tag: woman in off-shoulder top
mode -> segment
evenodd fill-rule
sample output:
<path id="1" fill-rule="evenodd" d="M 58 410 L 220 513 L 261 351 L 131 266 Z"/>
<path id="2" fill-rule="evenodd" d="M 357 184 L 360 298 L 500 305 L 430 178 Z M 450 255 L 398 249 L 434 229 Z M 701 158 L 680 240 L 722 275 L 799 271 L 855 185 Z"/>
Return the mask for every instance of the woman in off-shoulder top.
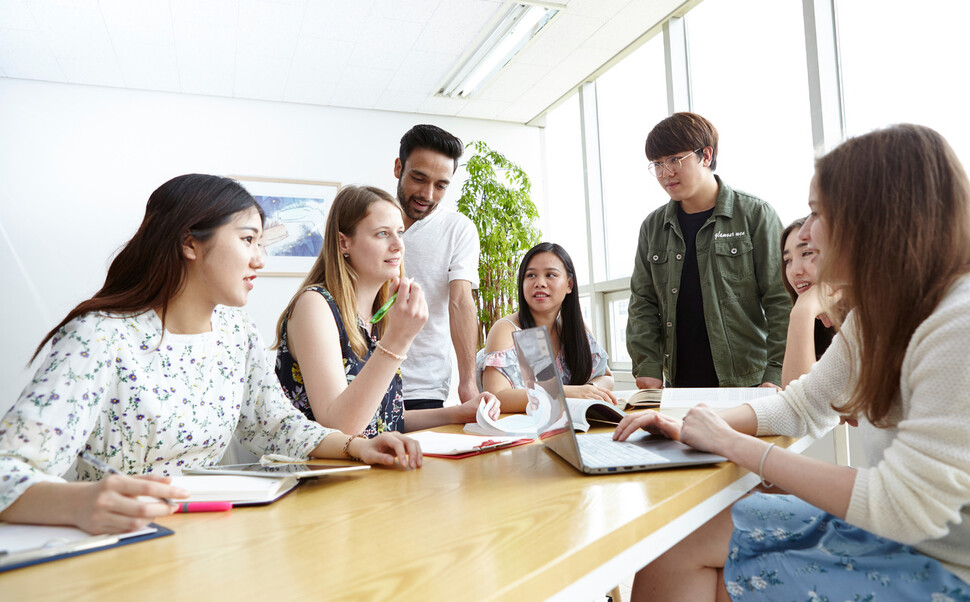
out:
<path id="1" fill-rule="evenodd" d="M 563 247 L 554 243 L 542 242 L 528 251 L 520 264 L 518 279 L 519 311 L 495 322 L 487 336 L 485 348 L 478 353 L 476 360 L 480 388 L 495 394 L 500 399 L 504 412 L 525 412 L 528 401 L 527 395 L 513 344 L 512 333 L 521 328 L 546 326 L 563 381 L 566 397 L 593 399 L 614 403 L 613 378 L 608 366 L 608 355 L 585 327 L 579 303 L 579 297 L 572 260 Z"/>

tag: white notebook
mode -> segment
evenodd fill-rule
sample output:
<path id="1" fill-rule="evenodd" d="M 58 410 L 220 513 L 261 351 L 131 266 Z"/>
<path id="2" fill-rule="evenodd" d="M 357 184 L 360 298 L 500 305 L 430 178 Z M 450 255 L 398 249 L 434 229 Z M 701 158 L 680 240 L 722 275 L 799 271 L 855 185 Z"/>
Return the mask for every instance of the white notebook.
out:
<path id="1" fill-rule="evenodd" d="M 174 501 L 181 502 L 203 502 L 222 501 L 231 502 L 235 505 L 255 505 L 271 503 L 293 489 L 299 482 L 297 478 L 292 476 L 274 478 L 225 475 L 183 475 L 172 477 L 172 485 L 183 488 L 191 492 L 190 498 Z"/>

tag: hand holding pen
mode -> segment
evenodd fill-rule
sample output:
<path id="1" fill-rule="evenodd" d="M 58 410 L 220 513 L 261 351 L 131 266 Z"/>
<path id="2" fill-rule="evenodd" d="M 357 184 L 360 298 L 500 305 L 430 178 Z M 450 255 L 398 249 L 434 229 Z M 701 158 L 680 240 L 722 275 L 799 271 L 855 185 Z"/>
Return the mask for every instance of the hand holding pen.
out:
<path id="1" fill-rule="evenodd" d="M 177 510 L 177 506 L 168 501 L 173 498 L 185 498 L 189 496 L 188 491 L 169 485 L 170 478 L 151 475 L 133 477 L 124 474 L 85 451 L 81 458 L 107 475 L 101 481 L 90 483 L 79 483 L 79 496 L 71 501 L 76 514 L 74 523 L 86 531 L 93 534 L 126 532 L 142 528 L 158 517 L 167 515 Z M 157 498 L 158 502 L 144 502 L 139 500 L 139 495 Z"/>
<path id="2" fill-rule="evenodd" d="M 381 342 L 387 349 L 400 355 L 406 355 L 412 341 L 428 319 L 428 309 L 422 288 L 414 281 L 407 278 L 396 278 L 391 281 L 389 289 L 392 294 L 385 306 L 388 307 L 383 317 L 385 321 Z M 375 313 L 375 319 L 381 312 L 382 308 Z"/>

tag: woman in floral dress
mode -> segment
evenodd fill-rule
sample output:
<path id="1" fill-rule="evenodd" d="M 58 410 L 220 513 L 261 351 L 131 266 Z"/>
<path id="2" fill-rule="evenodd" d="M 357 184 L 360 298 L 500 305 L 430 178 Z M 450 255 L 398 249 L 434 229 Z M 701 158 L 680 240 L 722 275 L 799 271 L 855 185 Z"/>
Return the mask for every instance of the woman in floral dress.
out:
<path id="1" fill-rule="evenodd" d="M 241 312 L 263 260 L 260 245 L 263 213 L 254 200 L 235 180 L 193 173 L 170 180 L 152 193 L 140 228 L 112 262 L 102 290 L 73 309 L 41 342 L 34 356 L 43 358 L 34 378 L 0 423 L 0 521 L 75 525 L 94 534 L 134 530 L 175 509 L 164 502 L 142 502 L 138 496 L 181 498 L 189 493 L 171 486 L 169 476 L 184 469 L 218 463 L 234 436 L 255 454 L 276 453 L 299 457 L 358 458 L 366 462 L 418 467 L 422 461 L 418 444 L 393 432 L 374 440 L 354 438 L 306 420 L 283 396 L 255 325 Z M 77 456 L 85 450 L 124 474 L 105 476 Z M 78 482 L 67 482 L 62 476 L 76 463 Z"/>

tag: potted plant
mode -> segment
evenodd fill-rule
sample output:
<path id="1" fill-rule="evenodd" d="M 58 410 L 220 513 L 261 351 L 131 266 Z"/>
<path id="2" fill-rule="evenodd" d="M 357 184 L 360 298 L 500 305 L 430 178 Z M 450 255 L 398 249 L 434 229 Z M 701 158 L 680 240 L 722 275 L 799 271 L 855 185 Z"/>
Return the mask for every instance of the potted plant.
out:
<path id="1" fill-rule="evenodd" d="M 530 198 L 531 182 L 521 167 L 489 147 L 484 141 L 472 141 L 465 147 L 475 150 L 465 165 L 468 176 L 462 187 L 462 194 L 457 203 L 458 211 L 470 218 L 477 228 L 481 245 L 479 269 L 480 283 L 475 295 L 479 318 L 479 347 L 483 347 L 485 338 L 493 323 L 514 310 L 517 303 L 517 273 L 520 260 L 526 251 L 540 241 L 540 234 L 535 224 L 538 214 L 537 208 Z"/>

